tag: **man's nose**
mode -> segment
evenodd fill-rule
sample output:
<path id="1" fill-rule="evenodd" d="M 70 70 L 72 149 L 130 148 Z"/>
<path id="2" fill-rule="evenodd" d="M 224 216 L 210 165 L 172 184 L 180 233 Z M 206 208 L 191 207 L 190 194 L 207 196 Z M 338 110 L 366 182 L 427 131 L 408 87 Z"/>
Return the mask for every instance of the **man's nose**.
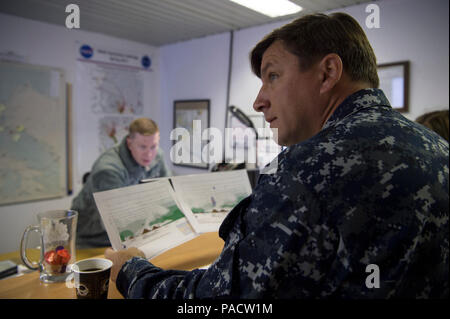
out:
<path id="1" fill-rule="evenodd" d="M 265 108 L 269 107 L 270 105 L 269 101 L 265 93 L 264 88 L 262 86 L 253 104 L 253 107 L 255 111 L 259 112 L 263 112 Z"/>
<path id="2" fill-rule="evenodd" d="M 150 158 L 154 155 L 155 151 L 156 150 L 151 149 L 147 149 L 145 152 L 145 156 L 149 158 Z"/>

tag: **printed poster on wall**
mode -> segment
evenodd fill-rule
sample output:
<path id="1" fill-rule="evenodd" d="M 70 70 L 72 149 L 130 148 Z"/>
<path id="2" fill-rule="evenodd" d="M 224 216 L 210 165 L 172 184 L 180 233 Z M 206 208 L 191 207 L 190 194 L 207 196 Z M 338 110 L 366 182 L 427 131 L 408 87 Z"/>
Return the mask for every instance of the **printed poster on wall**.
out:
<path id="1" fill-rule="evenodd" d="M 144 106 L 153 104 L 146 100 L 144 89 L 150 86 L 149 80 L 152 76 L 152 61 L 151 54 L 147 53 L 139 54 L 92 46 L 88 44 L 77 43 L 76 84 L 74 98 L 78 138 L 77 144 L 79 148 L 77 152 L 78 160 L 78 172 L 77 176 L 81 176 L 90 170 L 94 162 L 101 153 L 119 143 L 128 133 L 128 125 L 136 118 L 144 116 Z"/>

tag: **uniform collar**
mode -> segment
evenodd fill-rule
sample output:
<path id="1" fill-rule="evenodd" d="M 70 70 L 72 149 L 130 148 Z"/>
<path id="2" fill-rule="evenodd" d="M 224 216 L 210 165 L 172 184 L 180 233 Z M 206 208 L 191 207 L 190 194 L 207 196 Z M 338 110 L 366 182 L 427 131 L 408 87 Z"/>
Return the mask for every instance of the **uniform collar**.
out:
<path id="1" fill-rule="evenodd" d="M 383 106 L 391 108 L 390 103 L 381 89 L 371 88 L 366 88 L 368 89 L 363 89 L 356 92 L 347 97 L 336 109 L 327 121 L 323 127 L 322 130 L 333 126 L 347 117 L 363 109 L 376 106 Z M 304 141 L 289 147 L 288 147 L 279 154 L 278 159 L 279 166 L 284 160 L 284 159 L 293 147 L 301 145 L 306 141 Z"/>
<path id="2" fill-rule="evenodd" d="M 347 97 L 336 109 L 330 117 L 325 124 L 322 129 L 325 129 L 334 125 L 346 117 L 361 110 L 362 109 L 375 106 L 379 106 L 381 105 L 390 107 L 390 103 L 381 89 L 371 88 L 363 89 L 356 92 Z"/>

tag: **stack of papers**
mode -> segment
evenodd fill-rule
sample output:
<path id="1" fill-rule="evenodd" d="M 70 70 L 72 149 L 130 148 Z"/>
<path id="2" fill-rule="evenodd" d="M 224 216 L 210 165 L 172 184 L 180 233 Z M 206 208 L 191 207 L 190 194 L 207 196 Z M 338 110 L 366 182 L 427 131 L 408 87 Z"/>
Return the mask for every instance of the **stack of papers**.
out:
<path id="1" fill-rule="evenodd" d="M 251 194 L 251 187 L 246 170 L 238 170 L 203 174 L 179 176 L 149 180 L 142 184 L 95 193 L 94 198 L 106 229 L 113 248 L 119 250 L 131 247 L 136 247 L 143 251 L 147 258 L 151 258 L 169 249 L 179 245 L 205 232 L 212 232 L 217 231 L 228 213 L 243 199 Z"/>

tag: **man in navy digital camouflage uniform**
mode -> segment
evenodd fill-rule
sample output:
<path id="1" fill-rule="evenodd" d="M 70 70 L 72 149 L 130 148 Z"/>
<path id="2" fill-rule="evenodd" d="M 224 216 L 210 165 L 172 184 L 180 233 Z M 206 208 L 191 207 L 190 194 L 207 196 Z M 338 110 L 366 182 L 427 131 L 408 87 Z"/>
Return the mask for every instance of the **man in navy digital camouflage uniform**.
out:
<path id="1" fill-rule="evenodd" d="M 121 293 L 127 298 L 437 298 L 448 297 L 449 245 L 449 145 L 445 140 L 430 130 L 407 119 L 391 108 L 379 85 L 375 55 L 362 29 L 354 19 L 345 14 L 318 15 L 303 16 L 266 36 L 251 52 L 252 71 L 262 80 L 262 86 L 254 104 L 255 110 L 263 113 L 271 128 L 278 128 L 278 143 L 287 147 L 278 157 L 276 173 L 262 175 L 252 194 L 233 209 L 221 226 L 219 234 L 226 242 L 222 253 L 208 269 L 181 271 L 160 269 L 141 257 L 132 257 L 141 253 L 135 249 L 120 252 L 106 251 L 104 255 L 116 262 L 111 275 Z"/>

